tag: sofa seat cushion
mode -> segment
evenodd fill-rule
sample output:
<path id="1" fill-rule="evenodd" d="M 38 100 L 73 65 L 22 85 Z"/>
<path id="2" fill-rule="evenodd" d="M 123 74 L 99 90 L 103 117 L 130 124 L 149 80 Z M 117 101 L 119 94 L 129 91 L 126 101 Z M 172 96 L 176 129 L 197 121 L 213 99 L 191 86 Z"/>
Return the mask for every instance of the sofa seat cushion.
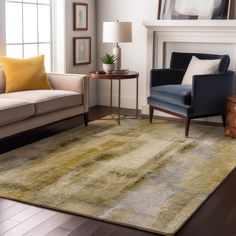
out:
<path id="1" fill-rule="evenodd" d="M 22 91 L 10 93 L 5 93 L 0 95 L 0 97 L 19 99 L 30 103 L 34 104 L 35 108 L 35 115 L 40 115 L 48 113 L 55 111 L 64 109 L 80 105 L 82 104 L 82 95 L 78 93 L 69 91 L 59 90 L 30 90 L 28 91 Z"/>
<path id="2" fill-rule="evenodd" d="M 23 120 L 30 117 L 34 115 L 35 112 L 33 104 L 28 102 L 16 99 L 12 99 L 2 98 L 1 97 L 0 95 L 0 126 L 2 126 L 13 123 L 19 121 Z"/>
<path id="3" fill-rule="evenodd" d="M 190 85 L 165 85 L 161 86 L 151 87 L 150 97 L 154 99 L 172 104 L 183 106 L 191 106 L 191 98 L 192 86 Z"/>

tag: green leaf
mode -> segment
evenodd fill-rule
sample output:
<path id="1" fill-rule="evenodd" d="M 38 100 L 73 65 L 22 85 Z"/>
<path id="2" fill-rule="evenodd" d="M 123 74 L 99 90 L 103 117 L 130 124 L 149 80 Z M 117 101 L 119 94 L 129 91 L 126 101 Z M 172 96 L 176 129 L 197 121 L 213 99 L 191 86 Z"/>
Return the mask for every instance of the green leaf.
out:
<path id="1" fill-rule="evenodd" d="M 114 55 L 113 54 L 111 55 L 107 53 L 105 53 L 101 58 L 100 56 L 100 60 L 105 64 L 114 64 L 117 59 L 118 58 Z"/>

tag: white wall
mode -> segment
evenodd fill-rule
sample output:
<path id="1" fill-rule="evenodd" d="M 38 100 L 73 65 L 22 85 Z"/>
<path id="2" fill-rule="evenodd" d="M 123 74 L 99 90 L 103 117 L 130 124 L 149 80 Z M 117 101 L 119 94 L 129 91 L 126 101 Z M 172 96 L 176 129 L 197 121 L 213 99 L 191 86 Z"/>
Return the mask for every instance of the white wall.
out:
<path id="1" fill-rule="evenodd" d="M 65 4 L 66 20 L 66 72 L 69 73 L 83 74 L 87 74 L 91 71 L 95 71 L 97 67 L 96 46 L 96 0 L 82 0 L 78 1 L 74 0 L 65 0 L 66 6 Z M 79 65 L 73 66 L 73 37 L 86 37 L 91 37 L 91 64 L 87 65 Z M 73 31 L 73 2 L 88 3 L 88 31 Z M 96 81 L 90 80 L 90 106 L 93 106 L 97 104 L 96 85 Z"/>
<path id="2" fill-rule="evenodd" d="M 122 50 L 122 68 L 127 68 L 136 71 L 140 73 L 139 84 L 139 103 L 140 105 L 146 101 L 146 92 L 145 88 L 146 78 L 146 61 L 147 39 L 147 33 L 146 28 L 141 24 L 145 20 L 156 19 L 157 13 L 157 0 L 98 0 L 97 3 L 97 57 L 99 69 L 102 69 L 99 57 L 106 52 L 111 54 L 114 44 L 102 43 L 102 25 L 104 21 L 131 21 L 133 24 L 133 43 L 121 43 L 120 46 Z M 135 80 L 128 81 L 123 81 L 121 93 L 122 93 L 121 106 L 128 108 L 135 108 Z M 98 86 L 99 100 L 99 105 L 109 105 L 109 95 L 110 93 L 108 81 L 101 81 Z M 117 88 L 115 85 L 114 90 L 114 103 L 117 104 Z"/>

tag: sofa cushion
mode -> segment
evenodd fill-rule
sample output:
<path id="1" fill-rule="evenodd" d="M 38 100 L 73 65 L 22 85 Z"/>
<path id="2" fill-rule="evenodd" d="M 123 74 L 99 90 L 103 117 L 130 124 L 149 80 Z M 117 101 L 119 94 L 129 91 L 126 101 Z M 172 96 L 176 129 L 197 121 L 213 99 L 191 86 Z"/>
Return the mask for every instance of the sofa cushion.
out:
<path id="1" fill-rule="evenodd" d="M 34 109 L 34 105 L 25 101 L 14 99 L 0 98 L 0 126 L 1 126 L 13 123 L 18 121 L 23 120 L 30 117 L 34 115 L 35 111 Z"/>
<path id="2" fill-rule="evenodd" d="M 0 94 L 0 98 L 2 97 L 7 98 L 11 98 L 20 99 L 34 104 L 35 108 L 35 115 L 40 115 L 52 112 L 57 110 L 61 110 L 67 108 L 77 106 L 82 104 L 82 95 L 78 93 L 69 91 L 59 90 L 30 90 L 28 91 L 22 91 L 10 93 Z"/>
<path id="3" fill-rule="evenodd" d="M 31 90 L 44 89 L 51 89 L 47 76 L 45 72 L 44 63 L 44 55 L 34 57 L 25 59 L 19 59 L 4 57 L 0 57 L 0 63 L 3 67 L 6 78 L 6 91 L 7 93 L 11 92 Z"/>
<path id="4" fill-rule="evenodd" d="M 190 106 L 191 106 L 191 98 L 192 86 L 190 85 L 162 85 L 164 86 L 160 86 L 152 87 L 151 90 L 150 97 L 153 99 L 159 100 L 160 101 L 169 103 L 177 105 Z"/>

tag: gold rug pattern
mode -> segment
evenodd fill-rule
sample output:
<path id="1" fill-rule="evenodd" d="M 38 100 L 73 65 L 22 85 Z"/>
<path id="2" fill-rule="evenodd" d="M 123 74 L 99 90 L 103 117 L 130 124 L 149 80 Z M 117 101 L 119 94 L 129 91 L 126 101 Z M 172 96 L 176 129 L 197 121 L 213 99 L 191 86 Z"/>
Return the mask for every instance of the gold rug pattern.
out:
<path id="1" fill-rule="evenodd" d="M 138 120 L 122 120 L 122 125 L 118 127 L 114 121 L 100 120 L 91 122 L 88 127 L 79 127 L 4 154 L 0 154 L 0 196 L 54 209 L 61 210 L 134 227 L 166 235 L 172 235 L 183 225 L 223 180 L 236 167 L 236 140 L 224 137 L 223 127 L 211 127 L 200 125 L 191 125 L 190 138 L 185 138 L 183 124 L 178 122 L 156 121 L 150 125 L 146 119 Z"/>

